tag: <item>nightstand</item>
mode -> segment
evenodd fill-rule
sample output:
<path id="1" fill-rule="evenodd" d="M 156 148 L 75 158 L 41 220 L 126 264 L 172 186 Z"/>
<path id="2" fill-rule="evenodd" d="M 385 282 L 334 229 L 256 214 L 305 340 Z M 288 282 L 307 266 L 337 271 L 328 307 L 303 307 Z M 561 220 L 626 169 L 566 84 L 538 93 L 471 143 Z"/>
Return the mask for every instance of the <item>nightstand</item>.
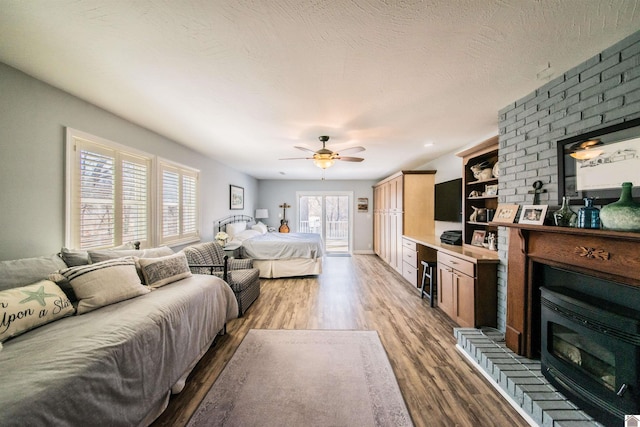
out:
<path id="1" fill-rule="evenodd" d="M 224 252 L 230 259 L 233 258 L 242 258 L 242 249 L 241 245 L 231 243 L 233 244 L 227 244 L 227 245 L 223 247 Z"/>

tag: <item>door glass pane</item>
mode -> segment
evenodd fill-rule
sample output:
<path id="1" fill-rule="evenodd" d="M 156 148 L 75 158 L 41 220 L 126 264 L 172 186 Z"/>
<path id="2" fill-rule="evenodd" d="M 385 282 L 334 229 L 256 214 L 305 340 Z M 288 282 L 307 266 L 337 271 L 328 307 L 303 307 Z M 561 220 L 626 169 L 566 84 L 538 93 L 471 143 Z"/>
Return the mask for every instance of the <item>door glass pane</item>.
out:
<path id="1" fill-rule="evenodd" d="M 349 252 L 349 197 L 345 195 L 339 196 L 325 196 L 325 225 L 326 229 L 325 242 L 326 251 L 329 253 Z"/>
<path id="2" fill-rule="evenodd" d="M 322 196 L 301 196 L 299 200 L 299 219 L 298 232 L 305 233 L 313 233 L 322 234 Z"/>

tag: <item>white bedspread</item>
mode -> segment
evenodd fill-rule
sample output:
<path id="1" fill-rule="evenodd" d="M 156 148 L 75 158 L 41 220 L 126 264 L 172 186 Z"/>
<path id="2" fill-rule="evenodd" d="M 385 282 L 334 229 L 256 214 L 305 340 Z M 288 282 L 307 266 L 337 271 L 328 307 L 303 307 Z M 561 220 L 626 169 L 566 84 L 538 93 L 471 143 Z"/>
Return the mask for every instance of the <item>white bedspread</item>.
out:
<path id="1" fill-rule="evenodd" d="M 323 242 L 320 234 L 310 233 L 274 233 L 276 232 L 259 235 L 243 241 L 244 252 L 247 257 L 260 260 L 266 260 L 300 258 L 315 259 L 323 256 Z"/>

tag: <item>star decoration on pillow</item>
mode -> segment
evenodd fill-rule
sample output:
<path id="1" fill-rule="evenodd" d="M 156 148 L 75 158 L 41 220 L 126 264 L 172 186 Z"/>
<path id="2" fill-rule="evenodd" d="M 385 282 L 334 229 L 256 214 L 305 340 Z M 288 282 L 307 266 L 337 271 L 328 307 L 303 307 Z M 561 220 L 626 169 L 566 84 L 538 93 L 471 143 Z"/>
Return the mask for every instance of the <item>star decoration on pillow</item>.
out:
<path id="1" fill-rule="evenodd" d="M 37 291 L 21 290 L 21 292 L 29 296 L 18 303 L 23 304 L 33 300 L 38 302 L 42 306 L 46 306 L 45 299 L 47 297 L 58 297 L 58 295 L 54 294 L 45 293 L 44 288 L 43 284 Z"/>

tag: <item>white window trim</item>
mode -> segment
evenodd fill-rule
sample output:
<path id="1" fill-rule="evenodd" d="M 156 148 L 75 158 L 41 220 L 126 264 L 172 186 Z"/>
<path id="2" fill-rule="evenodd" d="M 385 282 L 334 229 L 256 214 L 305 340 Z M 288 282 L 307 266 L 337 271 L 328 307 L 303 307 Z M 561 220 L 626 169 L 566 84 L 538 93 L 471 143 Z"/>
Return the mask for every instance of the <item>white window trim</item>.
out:
<path id="1" fill-rule="evenodd" d="M 75 129 L 67 127 L 66 132 L 65 203 L 65 247 L 77 249 L 74 240 L 76 232 L 74 228 L 73 193 L 75 189 L 74 176 L 78 170 L 79 166 L 76 162 L 76 154 L 75 147 L 77 141 L 84 141 L 97 146 L 102 146 L 108 150 L 114 150 L 121 154 L 148 159 L 149 163 L 149 191 L 147 203 L 148 207 L 148 221 L 147 228 L 148 240 L 145 246 L 150 247 L 162 244 L 170 246 L 174 246 L 200 241 L 200 235 L 199 231 L 201 214 L 200 170 L 171 161 L 122 144 Z M 182 172 L 196 177 L 196 203 L 195 220 L 196 232 L 188 235 L 170 239 L 163 239 L 162 234 L 162 165 L 178 169 Z"/>
<path id="2" fill-rule="evenodd" d="M 176 246 L 200 241 L 200 229 L 199 231 L 200 221 L 201 198 L 200 189 L 200 170 L 160 157 L 157 157 L 156 180 L 157 185 L 156 196 L 156 231 L 157 241 L 159 245 Z M 196 206 L 195 219 L 196 229 L 195 233 L 183 235 L 181 230 L 178 236 L 173 236 L 165 239 L 163 235 L 163 197 L 162 193 L 163 173 L 163 169 L 172 169 L 178 172 L 180 176 L 187 175 L 195 176 L 196 180 Z"/>

